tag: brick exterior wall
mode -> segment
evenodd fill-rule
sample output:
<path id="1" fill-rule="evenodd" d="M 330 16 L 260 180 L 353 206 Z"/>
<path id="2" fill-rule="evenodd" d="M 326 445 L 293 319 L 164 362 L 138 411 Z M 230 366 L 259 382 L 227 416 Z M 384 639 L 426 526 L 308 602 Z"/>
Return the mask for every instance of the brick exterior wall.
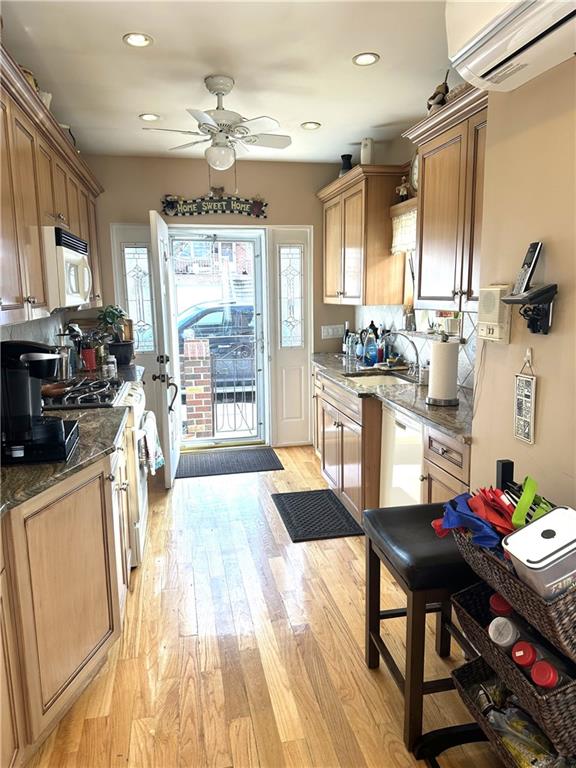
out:
<path id="1" fill-rule="evenodd" d="M 214 428 L 212 414 L 212 381 L 209 343 L 207 339 L 185 341 L 183 354 L 180 355 L 181 375 L 182 386 L 186 393 L 186 405 L 183 429 L 183 433 L 190 438 L 203 438 L 214 437 Z"/>

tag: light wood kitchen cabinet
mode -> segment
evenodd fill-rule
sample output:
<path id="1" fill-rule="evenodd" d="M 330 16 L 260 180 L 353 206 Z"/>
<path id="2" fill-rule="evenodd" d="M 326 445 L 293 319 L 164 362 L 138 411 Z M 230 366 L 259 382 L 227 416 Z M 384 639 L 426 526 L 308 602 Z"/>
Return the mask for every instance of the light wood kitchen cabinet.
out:
<path id="1" fill-rule="evenodd" d="M 11 171 L 16 203 L 17 241 L 21 259 L 24 266 L 25 302 L 30 306 L 29 315 L 35 316 L 37 310 L 46 308 L 45 271 L 38 192 L 39 187 L 36 166 L 37 143 L 35 129 L 32 123 L 21 109 L 13 102 L 11 109 L 12 165 Z"/>
<path id="2" fill-rule="evenodd" d="M 40 214 L 40 221 L 43 226 L 54 226 L 56 222 L 56 210 L 53 179 L 54 177 L 54 162 L 53 155 L 50 149 L 42 139 L 37 137 L 37 144 L 36 161 L 38 177 L 38 190 Z"/>
<path id="3" fill-rule="evenodd" d="M 53 164 L 53 178 L 56 224 L 58 226 L 65 227 L 69 227 L 69 214 L 67 184 L 67 174 L 65 166 L 55 156 Z"/>
<path id="4" fill-rule="evenodd" d="M 121 622 L 119 610 L 110 471 L 110 461 L 106 459 L 81 470 L 30 500 L 10 510 L 12 581 L 18 610 L 16 616 L 22 661 L 24 699 L 26 703 L 29 742 L 35 742 L 59 719 L 102 664 L 110 647 L 120 632 Z"/>
<path id="5" fill-rule="evenodd" d="M 88 167 L 83 162 L 53 117 L 27 82 L 16 63 L 2 47 L 0 53 L 1 103 L 2 185 L 2 224 L 0 266 L 0 324 L 14 323 L 48 315 L 45 281 L 46 269 L 41 226 L 59 226 L 69 228 L 72 232 L 88 241 L 93 278 L 92 307 L 101 305 L 95 200 L 103 190 Z"/>
<path id="6" fill-rule="evenodd" d="M 418 308 L 476 311 L 479 285 L 480 239 L 482 215 L 487 94 L 471 89 L 446 106 L 403 134 L 418 145 L 419 164 L 416 266 L 416 279 L 414 306 Z"/>
<path id="7" fill-rule="evenodd" d="M 2 90 L 0 97 L 1 116 L 0 128 L 1 176 L 2 182 L 1 209 L 0 256 L 0 323 L 21 322 L 27 319 L 27 306 L 24 300 L 23 267 L 18 248 L 16 214 L 16 204 L 11 169 L 13 163 L 10 124 L 10 100 Z"/>
<path id="8" fill-rule="evenodd" d="M 364 304 L 399 304 L 403 302 L 404 282 L 404 258 L 402 254 L 391 254 L 392 230 L 389 208 L 394 199 L 395 189 L 406 171 L 403 166 L 356 166 L 356 167 L 318 192 L 318 196 L 324 205 L 323 284 L 324 303 L 359 305 Z"/>
<path id="9" fill-rule="evenodd" d="M 80 199 L 79 198 L 79 185 L 75 178 L 70 173 L 67 177 L 68 214 L 69 216 L 69 229 L 76 236 L 81 237 Z"/>
<path id="10" fill-rule="evenodd" d="M 317 372 L 315 376 L 318 423 L 318 439 L 321 470 L 329 485 L 358 522 L 362 524 L 362 514 L 364 509 L 378 506 L 380 475 L 381 402 L 373 397 L 359 398 L 323 375 Z"/>
<path id="11" fill-rule="evenodd" d="M 9 597 L 6 571 L 3 568 L 0 572 L 0 716 L 0 767 L 5 768 L 11 768 L 15 765 L 23 745 L 23 726 L 21 714 L 21 687 L 13 627 L 13 621 Z"/>

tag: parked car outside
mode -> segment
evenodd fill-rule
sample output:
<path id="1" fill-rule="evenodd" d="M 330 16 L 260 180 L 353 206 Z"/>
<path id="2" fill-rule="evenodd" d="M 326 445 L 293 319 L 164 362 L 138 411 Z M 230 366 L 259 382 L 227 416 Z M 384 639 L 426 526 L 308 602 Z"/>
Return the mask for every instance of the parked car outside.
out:
<path id="1" fill-rule="evenodd" d="M 191 306 L 178 316 L 178 334 L 180 354 L 184 353 L 186 339 L 208 339 L 212 361 L 214 378 L 217 388 L 254 388 L 255 380 L 254 319 L 254 306 L 249 304 L 232 302 L 208 302 Z"/>

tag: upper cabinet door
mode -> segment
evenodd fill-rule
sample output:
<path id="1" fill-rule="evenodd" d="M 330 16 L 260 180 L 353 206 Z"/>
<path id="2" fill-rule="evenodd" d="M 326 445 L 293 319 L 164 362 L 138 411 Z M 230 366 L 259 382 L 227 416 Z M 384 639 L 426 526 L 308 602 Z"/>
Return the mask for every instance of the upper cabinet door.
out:
<path id="1" fill-rule="evenodd" d="M 27 316 L 26 305 L 24 301 L 24 294 L 21 259 L 18 248 L 17 236 L 16 209 L 13 184 L 10 172 L 12 161 L 12 148 L 10 138 L 10 127 L 9 103 L 2 94 L 0 119 L 0 143 L 1 165 L 0 171 L 2 180 L 1 210 L 0 253 L 0 323 L 23 322 Z"/>
<path id="2" fill-rule="evenodd" d="M 53 155 L 49 148 L 41 139 L 37 138 L 37 150 L 36 154 L 38 181 L 38 191 L 40 215 L 41 224 L 45 226 L 54 226 L 56 222 L 54 193 L 53 182 Z"/>
<path id="3" fill-rule="evenodd" d="M 96 207 L 95 201 L 92 198 L 88 198 L 88 221 L 89 233 L 88 237 L 90 264 L 92 273 L 92 299 L 95 306 L 102 306 L 102 300 L 98 240 L 97 228 Z"/>
<path id="4" fill-rule="evenodd" d="M 12 161 L 12 175 L 15 193 L 18 240 L 20 255 L 25 266 L 27 293 L 25 300 L 30 306 L 31 316 L 46 314 L 46 304 L 43 251 L 40 214 L 37 194 L 38 184 L 35 159 L 36 151 L 36 140 L 34 128 L 29 120 L 16 105 L 11 105 L 12 118 L 11 122 L 13 154 Z"/>
<path id="5" fill-rule="evenodd" d="M 53 181 L 55 208 L 56 225 L 60 227 L 69 227 L 69 208 L 68 203 L 67 174 L 65 168 L 57 158 L 54 158 L 53 167 Z"/>
<path id="6" fill-rule="evenodd" d="M 468 120 L 466 206 L 464 248 L 462 278 L 462 293 L 461 310 L 477 312 L 477 306 L 480 284 L 481 233 L 482 225 L 485 153 L 486 139 L 487 110 L 483 110 Z"/>
<path id="7" fill-rule="evenodd" d="M 422 308 L 444 308 L 459 309 L 459 294 L 461 281 L 466 185 L 467 142 L 468 134 L 467 123 L 463 122 L 420 147 L 420 165 L 417 252 L 417 275 L 415 297 L 415 306 Z"/>
<path id="8" fill-rule="evenodd" d="M 342 304 L 361 304 L 363 295 L 364 257 L 365 232 L 364 225 L 364 184 L 362 183 L 342 194 L 343 286 Z"/>
<path id="9" fill-rule="evenodd" d="M 342 229 L 340 196 L 324 204 L 324 303 L 340 303 L 340 299 L 342 287 Z"/>
<path id="10" fill-rule="evenodd" d="M 81 237 L 80 205 L 79 192 L 79 185 L 75 178 L 69 175 L 68 174 L 67 181 L 68 202 L 69 224 L 70 231 L 76 236 Z"/>

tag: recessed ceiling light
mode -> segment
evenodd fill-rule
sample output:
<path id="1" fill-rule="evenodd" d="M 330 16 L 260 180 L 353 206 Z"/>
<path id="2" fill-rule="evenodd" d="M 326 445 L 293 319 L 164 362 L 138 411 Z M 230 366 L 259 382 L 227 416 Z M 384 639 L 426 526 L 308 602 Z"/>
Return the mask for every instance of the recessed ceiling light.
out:
<path id="1" fill-rule="evenodd" d="M 153 38 L 149 35 L 144 33 L 138 32 L 132 32 L 124 35 L 122 39 L 128 45 L 134 47 L 145 47 L 151 45 L 153 42 Z"/>
<path id="2" fill-rule="evenodd" d="M 379 54 L 372 52 L 363 52 L 356 55 L 352 58 L 353 63 L 359 66 L 369 66 L 374 64 L 378 62 L 380 58 Z"/>
<path id="3" fill-rule="evenodd" d="M 300 124 L 300 127 L 305 130 L 312 131 L 319 129 L 321 127 L 321 123 L 314 121 L 305 121 Z"/>
<path id="4" fill-rule="evenodd" d="M 139 115 L 140 119 L 147 122 L 151 122 L 156 121 L 160 119 L 160 115 L 153 113 L 144 113 Z"/>

